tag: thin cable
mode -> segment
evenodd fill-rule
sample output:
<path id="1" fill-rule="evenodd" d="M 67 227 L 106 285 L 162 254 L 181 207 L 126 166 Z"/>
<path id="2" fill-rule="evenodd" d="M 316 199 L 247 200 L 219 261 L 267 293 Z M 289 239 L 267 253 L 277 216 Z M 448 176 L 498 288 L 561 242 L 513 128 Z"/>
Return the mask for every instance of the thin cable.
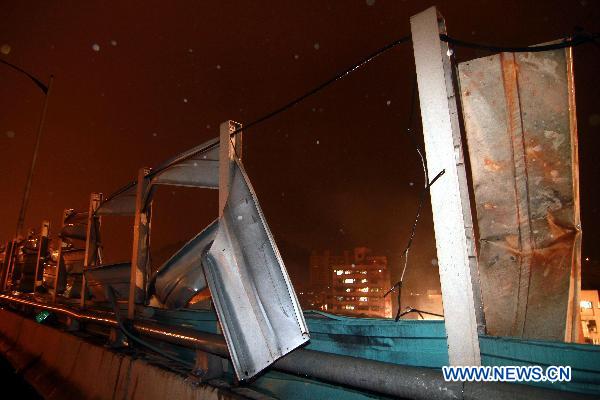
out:
<path id="1" fill-rule="evenodd" d="M 600 37 L 598 33 L 590 34 L 583 34 L 577 33 L 571 38 L 563 38 L 562 42 L 558 43 L 537 46 L 525 47 L 507 47 L 470 42 L 450 37 L 445 34 L 440 34 L 440 40 L 456 46 L 485 50 L 492 52 L 540 52 L 578 46 L 582 44 L 592 42 L 594 43 Z"/>
<path id="2" fill-rule="evenodd" d="M 240 128 L 232 131 L 230 135 L 233 136 L 267 120 L 289 109 L 309 97 L 317 93 L 338 80 L 343 78 L 365 65 L 382 54 L 403 43 L 407 42 L 411 39 L 411 35 L 407 35 L 386 45 L 378 50 L 329 79 L 300 96 L 296 98 L 284 105 L 264 115 Z"/>
<path id="3" fill-rule="evenodd" d="M 0 59 L 0 63 L 2 63 L 17 71 L 22 73 L 25 75 L 35 83 L 44 93 L 45 94 L 47 94 L 48 90 L 48 86 L 42 82 L 42 81 L 26 71 L 21 68 L 6 61 L 2 59 Z"/>

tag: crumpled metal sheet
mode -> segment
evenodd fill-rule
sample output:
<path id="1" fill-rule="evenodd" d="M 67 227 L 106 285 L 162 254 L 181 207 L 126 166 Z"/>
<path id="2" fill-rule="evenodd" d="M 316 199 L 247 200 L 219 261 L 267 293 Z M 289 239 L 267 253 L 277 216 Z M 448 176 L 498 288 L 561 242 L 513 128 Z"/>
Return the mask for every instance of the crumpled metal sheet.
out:
<path id="1" fill-rule="evenodd" d="M 493 335 L 571 341 L 577 337 L 577 308 L 580 283 L 580 251 L 581 235 L 579 209 L 577 140 L 571 49 L 534 53 L 504 53 L 461 63 L 459 69 L 461 93 L 473 181 L 480 239 L 479 268 L 488 334 Z"/>
<path id="2" fill-rule="evenodd" d="M 215 138 L 182 153 L 164 162 L 152 170 L 147 177 L 153 185 L 160 184 L 205 188 L 218 189 L 218 172 L 219 138 Z M 95 215 L 134 215 L 137 186 L 137 182 L 134 181 L 106 198 L 97 210 Z M 152 195 L 147 193 L 147 197 Z"/>
<path id="3" fill-rule="evenodd" d="M 249 379 L 281 357 L 309 340 L 308 330 L 292 285 L 250 183 L 239 161 L 235 161 L 233 168 L 231 188 L 215 239 L 203 262 L 210 289 L 238 379 Z"/>
<path id="4" fill-rule="evenodd" d="M 217 138 L 209 141 L 182 154 L 160 166 L 149 175 L 153 184 L 165 184 L 169 185 L 216 189 L 219 189 L 219 147 Z"/>
<path id="5" fill-rule="evenodd" d="M 130 285 L 130 277 L 131 263 L 126 263 L 121 263 L 98 266 L 85 269 L 84 273 L 86 280 L 86 284 L 88 288 L 92 293 L 95 301 L 107 301 L 106 290 L 108 286 L 112 286 L 118 299 L 127 299 L 129 295 Z"/>
<path id="6" fill-rule="evenodd" d="M 194 295 L 206 288 L 207 284 L 202 265 L 202 259 L 215 237 L 218 227 L 218 220 L 216 220 L 210 225 L 188 242 L 160 267 L 150 286 L 154 291 L 159 300 L 169 308 L 177 308 L 184 307 Z"/>

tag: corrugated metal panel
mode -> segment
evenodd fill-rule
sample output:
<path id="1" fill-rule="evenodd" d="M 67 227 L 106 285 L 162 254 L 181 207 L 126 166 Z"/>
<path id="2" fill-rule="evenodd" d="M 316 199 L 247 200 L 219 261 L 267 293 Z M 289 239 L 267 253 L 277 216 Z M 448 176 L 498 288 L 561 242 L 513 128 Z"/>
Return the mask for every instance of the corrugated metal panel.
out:
<path id="1" fill-rule="evenodd" d="M 230 191 L 214 242 L 203 262 L 210 289 L 237 376 L 241 379 L 249 379 L 278 359 L 309 340 L 308 331 L 299 304 L 279 253 L 261 210 L 254 192 L 240 162 L 234 164 Z"/>
<path id="2" fill-rule="evenodd" d="M 571 53 L 568 49 L 536 53 L 504 53 L 461 63 L 459 69 L 461 92 L 477 212 L 480 241 L 479 268 L 488 333 L 493 335 L 564 340 L 576 339 L 576 308 L 579 289 L 581 236 L 579 212 L 577 141 L 575 117 Z"/>

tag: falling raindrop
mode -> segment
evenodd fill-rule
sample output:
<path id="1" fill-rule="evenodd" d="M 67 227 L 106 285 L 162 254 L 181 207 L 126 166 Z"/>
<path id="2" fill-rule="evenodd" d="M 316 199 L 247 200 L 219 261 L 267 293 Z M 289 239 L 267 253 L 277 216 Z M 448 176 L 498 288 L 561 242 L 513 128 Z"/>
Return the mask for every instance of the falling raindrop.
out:
<path id="1" fill-rule="evenodd" d="M 95 42 L 92 46 L 93 51 L 99 52 L 98 51 L 100 50 L 100 46 L 96 43 Z"/>
<path id="2" fill-rule="evenodd" d="M 11 130 L 7 131 L 6 132 L 6 137 L 11 139 L 15 137 L 15 132 Z"/>
<path id="3" fill-rule="evenodd" d="M 391 101 L 389 100 L 387 100 L 386 105 L 389 106 L 391 105 Z"/>
<path id="4" fill-rule="evenodd" d="M 219 64 L 217 64 L 216 67 L 216 69 L 220 70 L 221 69 L 221 65 Z"/>
<path id="5" fill-rule="evenodd" d="M 153 132 L 152 135 L 153 137 L 157 137 L 157 133 L 155 132 Z"/>
<path id="6" fill-rule="evenodd" d="M 298 60 L 300 56 L 298 54 L 294 54 L 294 59 L 297 60 Z"/>
<path id="7" fill-rule="evenodd" d="M 115 40 L 111 40 L 110 43 L 112 46 L 117 46 L 117 41 Z"/>
<path id="8" fill-rule="evenodd" d="M 366 0 L 367 7 L 368 6 L 373 6 L 375 4 L 375 0 Z"/>
<path id="9" fill-rule="evenodd" d="M 184 98 L 183 101 L 184 103 L 188 103 L 188 99 L 186 98 Z"/>
<path id="10" fill-rule="evenodd" d="M 188 48 L 188 52 L 191 53 L 193 53 L 193 49 L 192 48 Z"/>
<path id="11" fill-rule="evenodd" d="M 316 140 L 316 144 L 319 145 L 320 143 L 320 141 L 318 140 Z"/>
<path id="12" fill-rule="evenodd" d="M 9 54 L 11 50 L 11 46 L 7 44 L 3 44 L 0 48 L 0 52 L 5 55 L 7 55 Z"/>
<path id="13" fill-rule="evenodd" d="M 320 45 L 317 41 L 313 46 L 315 50 L 319 50 L 320 49 Z"/>

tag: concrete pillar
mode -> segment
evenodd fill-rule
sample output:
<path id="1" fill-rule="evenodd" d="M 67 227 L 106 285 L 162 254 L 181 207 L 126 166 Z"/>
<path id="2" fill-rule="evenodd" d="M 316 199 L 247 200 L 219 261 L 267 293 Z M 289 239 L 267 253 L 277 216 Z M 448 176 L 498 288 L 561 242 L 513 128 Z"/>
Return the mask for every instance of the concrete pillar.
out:
<path id="1" fill-rule="evenodd" d="M 471 214 L 456 100 L 453 84 L 451 59 L 447 44 L 440 41 L 439 34 L 446 33 L 444 21 L 434 6 L 410 18 L 411 28 L 428 171 L 434 175 L 445 169 L 445 174 L 430 188 L 433 217 L 448 346 L 449 361 L 451 365 L 481 365 L 477 325 L 484 326 L 480 294 Z"/>

